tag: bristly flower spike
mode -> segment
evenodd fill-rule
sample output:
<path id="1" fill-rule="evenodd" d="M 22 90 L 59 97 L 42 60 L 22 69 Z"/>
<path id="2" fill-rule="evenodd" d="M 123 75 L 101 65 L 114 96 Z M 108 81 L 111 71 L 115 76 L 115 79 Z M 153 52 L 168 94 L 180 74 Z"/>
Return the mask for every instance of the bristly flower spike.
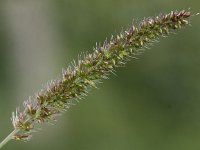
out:
<path id="1" fill-rule="evenodd" d="M 73 61 L 67 68 L 62 70 L 62 78 L 53 81 L 49 84 L 43 89 L 35 96 L 30 98 L 24 102 L 24 111 L 20 112 L 17 110 L 15 114 L 13 112 L 12 118 L 12 122 L 15 130 L 0 144 L 0 148 L 8 141 L 11 139 L 22 140 L 29 140 L 31 136 L 32 131 L 34 131 L 36 124 L 41 123 L 50 122 L 54 121 L 56 117 L 68 109 L 72 105 L 74 104 L 75 100 L 78 101 L 87 95 L 90 88 L 97 88 L 97 84 L 101 82 L 102 79 L 108 79 L 109 74 L 115 74 L 115 68 L 124 66 L 131 58 L 136 58 L 138 54 L 141 54 L 145 48 L 149 48 L 151 44 L 158 40 L 159 38 L 167 35 L 174 30 L 179 29 L 189 24 L 189 20 L 188 19 L 191 15 L 190 11 L 182 11 L 172 11 L 166 14 L 162 14 L 155 17 L 149 17 L 144 19 L 137 25 L 132 25 L 126 30 L 122 32 L 118 35 L 111 37 L 110 41 L 106 40 L 101 46 L 97 42 L 93 52 L 89 54 L 83 53 L 78 57 L 78 61 Z"/>

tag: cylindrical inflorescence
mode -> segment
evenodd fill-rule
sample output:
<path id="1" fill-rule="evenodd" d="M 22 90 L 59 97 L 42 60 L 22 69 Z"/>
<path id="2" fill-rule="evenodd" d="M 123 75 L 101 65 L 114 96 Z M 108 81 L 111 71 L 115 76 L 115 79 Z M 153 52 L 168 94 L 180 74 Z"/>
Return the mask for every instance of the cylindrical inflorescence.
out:
<path id="1" fill-rule="evenodd" d="M 94 87 L 103 79 L 107 79 L 109 75 L 115 71 L 115 68 L 123 66 L 131 58 L 135 58 L 139 54 L 147 47 L 159 38 L 167 35 L 172 31 L 183 27 L 189 24 L 188 18 L 192 14 L 188 11 L 182 10 L 184 11 L 172 11 L 167 14 L 162 14 L 158 16 L 154 17 L 150 17 L 145 19 L 140 22 L 137 26 L 133 25 L 127 29 L 127 30 L 116 36 L 112 36 L 111 40 L 109 42 L 106 40 L 103 45 L 94 48 L 94 52 L 90 54 L 83 54 L 76 63 L 75 60 L 68 68 L 63 70 L 62 77 L 63 78 L 55 80 L 48 84 L 46 88 L 42 90 L 35 96 L 24 102 L 25 110 L 20 113 L 18 109 L 12 116 L 12 120 L 14 128 L 20 131 L 12 138 L 19 140 L 26 140 L 30 138 L 31 133 L 34 129 L 35 124 L 39 123 L 48 122 L 55 120 L 56 116 L 60 114 L 67 109 L 72 105 L 74 100 L 78 100 L 86 96 L 89 88 Z"/>

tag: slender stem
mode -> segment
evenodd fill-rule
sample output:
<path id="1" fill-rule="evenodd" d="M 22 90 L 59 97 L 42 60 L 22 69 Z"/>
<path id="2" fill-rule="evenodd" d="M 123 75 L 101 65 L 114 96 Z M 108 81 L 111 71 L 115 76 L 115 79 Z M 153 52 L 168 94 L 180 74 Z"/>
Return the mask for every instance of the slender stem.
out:
<path id="1" fill-rule="evenodd" d="M 19 133 L 19 129 L 16 129 L 8 135 L 0 144 L 0 149 L 8 142 L 12 139 L 13 139 L 13 137 L 18 131 Z"/>

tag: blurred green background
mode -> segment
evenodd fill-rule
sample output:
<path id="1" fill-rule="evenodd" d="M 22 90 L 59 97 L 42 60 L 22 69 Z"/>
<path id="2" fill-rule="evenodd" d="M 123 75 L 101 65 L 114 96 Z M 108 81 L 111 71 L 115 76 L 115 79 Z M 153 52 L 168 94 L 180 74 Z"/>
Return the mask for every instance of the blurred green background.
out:
<path id="1" fill-rule="evenodd" d="M 112 150 L 195 150 L 200 149 L 200 55 L 199 47 L 200 43 L 200 21 L 199 17 L 192 17 L 192 26 L 186 28 L 167 38 L 162 39 L 160 43 L 154 45 L 151 50 L 147 50 L 139 59 L 129 62 L 125 68 L 117 69 L 117 76 L 111 76 L 110 80 L 104 81 L 99 90 L 92 90 L 88 97 L 72 108 L 66 113 L 58 119 L 54 126 L 48 125 L 42 126 L 42 131 L 34 134 L 32 140 L 28 143 L 13 141 L 6 145 L 3 149 L 8 150 L 18 149 L 37 150 Z M 200 1 L 196 0 L 170 0 L 166 1 L 156 0 L 103 0 L 99 1 L 89 0 L 20 0 L 16 1 L 12 0 L 0 1 L 0 99 L 0 139 L 3 139 L 12 129 L 10 118 L 12 110 L 14 112 L 17 106 L 22 106 L 23 101 L 40 90 L 44 86 L 46 82 L 57 77 L 61 72 L 61 67 L 66 67 L 68 63 L 78 56 L 79 52 L 91 51 L 96 42 L 103 42 L 105 38 L 117 33 L 130 25 L 133 19 L 137 21 L 146 17 L 173 10 L 180 10 L 190 8 L 195 13 L 200 11 Z"/>

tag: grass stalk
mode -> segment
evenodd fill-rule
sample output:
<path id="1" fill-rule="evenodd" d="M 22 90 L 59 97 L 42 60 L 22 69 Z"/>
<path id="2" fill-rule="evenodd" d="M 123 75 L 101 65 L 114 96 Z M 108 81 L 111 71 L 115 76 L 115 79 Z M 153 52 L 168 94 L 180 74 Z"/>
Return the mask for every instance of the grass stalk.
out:
<path id="1" fill-rule="evenodd" d="M 19 131 L 19 129 L 16 129 L 12 131 L 0 144 L 0 149 L 11 140 L 15 138 L 14 137 Z"/>

